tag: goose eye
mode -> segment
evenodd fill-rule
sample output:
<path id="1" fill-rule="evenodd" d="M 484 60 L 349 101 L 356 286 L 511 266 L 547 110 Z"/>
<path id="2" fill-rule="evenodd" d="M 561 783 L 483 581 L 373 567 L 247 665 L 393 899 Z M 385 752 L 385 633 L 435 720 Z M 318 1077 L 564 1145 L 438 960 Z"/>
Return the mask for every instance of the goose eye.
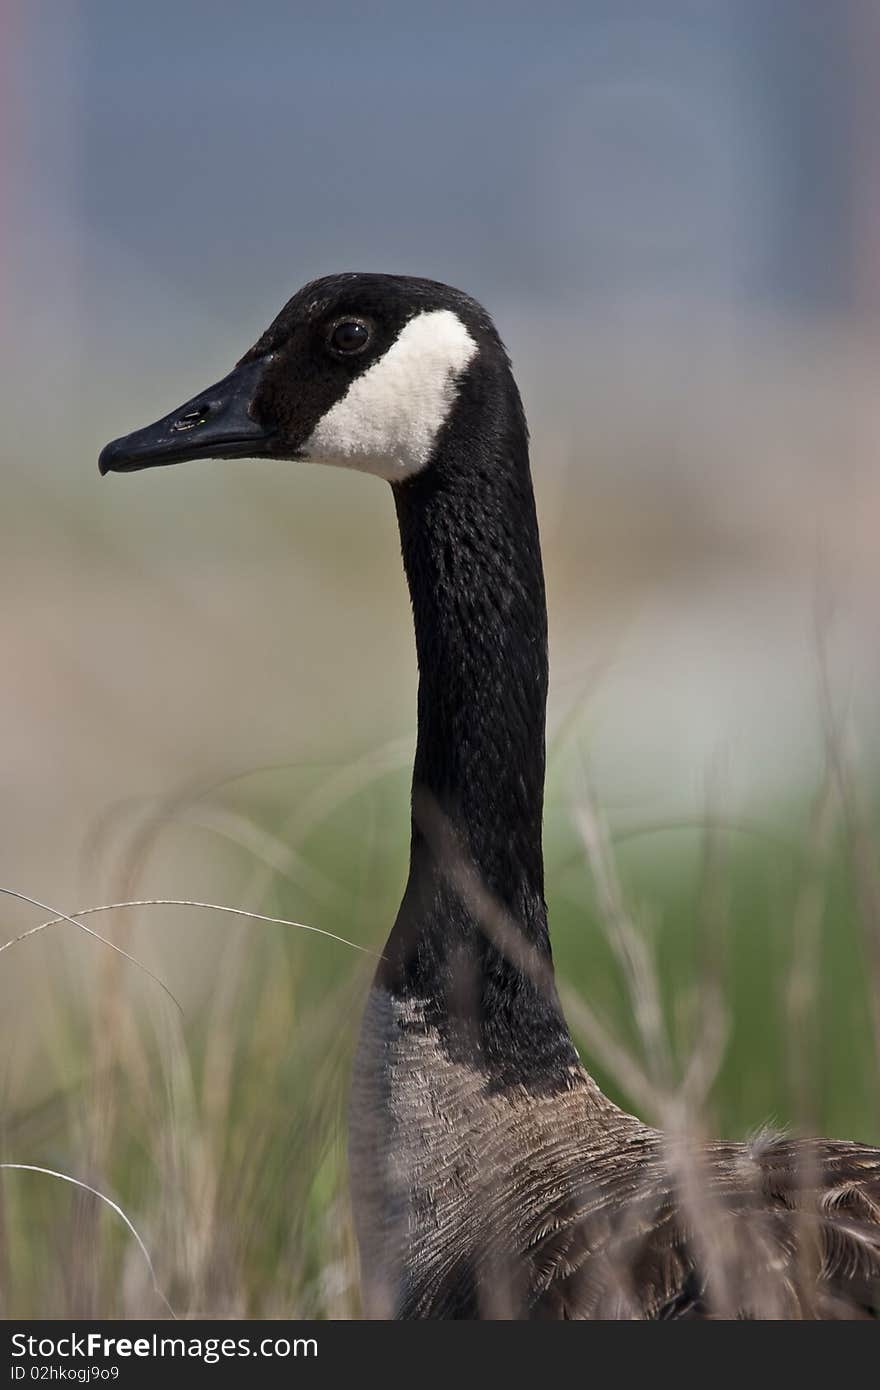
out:
<path id="1" fill-rule="evenodd" d="M 369 329 L 362 322 L 355 320 L 346 320 L 338 323 L 334 326 L 330 336 L 330 344 L 336 352 L 346 355 L 352 355 L 361 351 L 366 347 L 370 337 Z"/>

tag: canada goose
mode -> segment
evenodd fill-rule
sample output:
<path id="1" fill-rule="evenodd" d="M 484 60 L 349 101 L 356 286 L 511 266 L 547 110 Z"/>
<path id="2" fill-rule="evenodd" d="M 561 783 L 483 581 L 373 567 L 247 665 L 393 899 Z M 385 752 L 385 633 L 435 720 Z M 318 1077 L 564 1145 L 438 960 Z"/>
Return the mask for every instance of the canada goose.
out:
<path id="1" fill-rule="evenodd" d="M 542 835 L 545 706 L 548 676 L 544 584 L 523 410 L 506 352 L 486 311 L 463 293 L 428 280 L 379 274 L 345 274 L 316 280 L 298 292 L 229 376 L 156 423 L 109 444 L 99 458 L 102 475 L 207 457 L 262 457 L 330 463 L 373 473 L 391 482 L 412 603 L 420 678 L 409 878 L 369 996 L 354 1068 L 350 1117 L 350 1169 L 366 1313 L 380 1318 L 861 1317 L 880 1312 L 880 1150 L 853 1143 L 768 1138 L 749 1144 L 711 1144 L 694 1153 L 701 1196 L 714 1222 L 707 1236 L 662 1134 L 611 1104 L 584 1069 L 569 1034 L 554 985 L 543 886 Z"/>

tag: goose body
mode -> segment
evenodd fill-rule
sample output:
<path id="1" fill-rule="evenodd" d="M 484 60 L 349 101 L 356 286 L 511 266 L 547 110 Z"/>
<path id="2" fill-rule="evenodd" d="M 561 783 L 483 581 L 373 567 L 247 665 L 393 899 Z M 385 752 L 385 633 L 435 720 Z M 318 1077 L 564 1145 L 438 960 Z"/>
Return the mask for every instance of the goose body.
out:
<path id="1" fill-rule="evenodd" d="M 544 587 L 524 414 L 505 350 L 486 311 L 465 294 L 429 280 L 351 273 L 316 281 L 299 291 L 227 378 L 155 424 L 106 446 L 100 471 L 125 471 L 199 457 L 271 457 L 336 464 L 373 473 L 391 482 L 413 610 L 419 670 L 418 735 L 413 778 L 411 858 L 405 893 L 368 998 L 353 1071 L 350 1113 L 350 1171 L 366 1313 L 377 1318 L 862 1317 L 880 1312 L 880 1150 L 852 1143 L 763 1139 L 749 1145 L 717 1144 L 676 1155 L 672 1141 L 607 1100 L 581 1064 L 563 1016 L 554 981 L 543 886 L 542 829 L 547 651 Z"/>

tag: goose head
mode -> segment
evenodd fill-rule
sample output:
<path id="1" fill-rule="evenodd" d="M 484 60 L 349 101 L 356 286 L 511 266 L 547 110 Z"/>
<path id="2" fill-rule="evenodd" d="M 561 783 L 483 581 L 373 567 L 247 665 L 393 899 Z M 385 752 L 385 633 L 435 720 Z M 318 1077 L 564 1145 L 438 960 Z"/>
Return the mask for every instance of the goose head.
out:
<path id="1" fill-rule="evenodd" d="M 434 458 L 441 429 L 458 401 L 466 378 L 507 359 L 490 318 L 478 304 L 460 291 L 430 280 L 382 274 L 350 273 L 314 280 L 292 297 L 263 335 L 228 375 L 160 420 L 106 445 L 99 458 L 100 473 L 132 471 L 200 458 L 271 458 L 317 462 L 363 470 L 397 483 L 427 468 Z"/>

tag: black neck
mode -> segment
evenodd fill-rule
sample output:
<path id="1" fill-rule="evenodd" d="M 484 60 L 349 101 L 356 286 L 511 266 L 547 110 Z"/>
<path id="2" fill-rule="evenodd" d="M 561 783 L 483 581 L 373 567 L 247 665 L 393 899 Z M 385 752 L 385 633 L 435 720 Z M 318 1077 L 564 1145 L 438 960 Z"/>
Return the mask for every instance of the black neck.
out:
<path id="1" fill-rule="evenodd" d="M 395 489 L 404 564 L 411 593 L 419 668 L 418 739 L 414 769 L 411 863 L 407 889 L 379 977 L 395 990 L 425 998 L 443 1027 L 454 1012 L 479 1022 L 472 1042 L 483 1058 L 490 1051 L 505 1071 L 547 1067 L 548 1035 L 555 1055 L 561 1027 L 568 1062 L 571 1052 L 553 985 L 544 891 L 542 842 L 545 718 L 548 673 L 545 593 L 523 410 L 507 363 L 500 353 L 468 374 L 429 468 Z"/>

